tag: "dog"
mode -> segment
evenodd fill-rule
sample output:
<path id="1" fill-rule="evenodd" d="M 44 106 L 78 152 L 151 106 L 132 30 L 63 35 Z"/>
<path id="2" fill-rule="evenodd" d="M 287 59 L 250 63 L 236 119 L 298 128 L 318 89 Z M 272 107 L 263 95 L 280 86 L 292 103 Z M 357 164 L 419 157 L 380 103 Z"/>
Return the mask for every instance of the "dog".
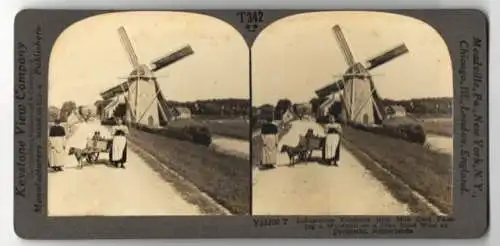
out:
<path id="1" fill-rule="evenodd" d="M 287 153 L 288 156 L 290 161 L 289 166 L 293 166 L 296 162 L 295 161 L 296 159 L 299 160 L 304 158 L 306 154 L 306 152 L 302 147 L 298 146 L 295 147 L 287 145 L 283 145 L 280 152 L 283 153 Z"/>
<path id="2" fill-rule="evenodd" d="M 83 149 L 76 148 L 74 147 L 70 147 L 68 154 L 69 155 L 74 155 L 78 163 L 77 168 L 81 169 L 83 166 L 83 159 L 89 159 L 90 157 L 90 153 L 85 152 Z"/>

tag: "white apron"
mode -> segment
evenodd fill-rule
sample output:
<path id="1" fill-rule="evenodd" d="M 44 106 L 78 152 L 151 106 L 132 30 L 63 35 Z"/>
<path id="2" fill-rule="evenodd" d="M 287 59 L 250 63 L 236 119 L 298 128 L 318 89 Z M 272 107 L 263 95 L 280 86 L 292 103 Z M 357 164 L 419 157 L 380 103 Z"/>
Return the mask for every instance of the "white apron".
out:
<path id="1" fill-rule="evenodd" d="M 128 129 L 125 125 L 121 125 L 119 126 L 114 126 L 112 132 L 113 132 L 112 145 L 111 160 L 114 161 L 126 161 L 126 159 L 124 155 L 126 150 L 127 144 L 127 140 L 126 135 L 128 134 Z M 124 132 L 125 136 L 121 135 L 115 135 L 116 130 L 117 131 L 120 130 Z"/>
<path id="2" fill-rule="evenodd" d="M 127 140 L 125 136 L 113 136 L 112 145 L 112 161 L 118 161 L 122 160 L 124 152 L 126 146 Z"/>
<path id="3" fill-rule="evenodd" d="M 277 147 L 278 139 L 277 135 L 273 134 L 267 134 L 265 135 L 261 135 L 262 139 L 261 163 L 263 165 L 273 165 L 277 163 Z"/>
<path id="4" fill-rule="evenodd" d="M 59 166 L 64 166 L 66 157 L 67 156 L 66 152 L 64 148 L 65 144 L 65 137 L 63 136 L 59 136 L 55 137 L 49 137 L 49 156 L 48 156 L 50 167 Z"/>
<path id="5" fill-rule="evenodd" d="M 325 154 L 324 158 L 327 160 L 331 160 L 335 158 L 336 156 L 336 151 L 338 146 L 340 142 L 340 135 L 331 133 L 326 135 L 325 144 Z"/>

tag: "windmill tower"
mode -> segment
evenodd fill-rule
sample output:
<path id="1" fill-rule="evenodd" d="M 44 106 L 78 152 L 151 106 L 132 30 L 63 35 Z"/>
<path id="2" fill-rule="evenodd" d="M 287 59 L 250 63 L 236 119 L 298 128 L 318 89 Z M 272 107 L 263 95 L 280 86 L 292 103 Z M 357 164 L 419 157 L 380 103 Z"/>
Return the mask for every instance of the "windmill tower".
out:
<path id="1" fill-rule="evenodd" d="M 116 101 L 125 101 L 126 112 L 125 117 L 127 121 L 152 127 L 158 127 L 171 119 L 171 110 L 166 107 L 166 100 L 159 86 L 155 72 L 168 66 L 194 53 L 191 47 L 188 45 L 172 53 L 166 55 L 152 62 L 148 65 L 140 63 L 129 39 L 124 27 L 120 27 L 118 30 L 121 42 L 128 56 L 132 67 L 132 71 L 126 79 L 126 81 L 101 93 L 101 97 L 105 100 L 112 99 Z"/>
<path id="2" fill-rule="evenodd" d="M 343 114 L 349 122 L 365 124 L 375 124 L 385 119 L 385 112 L 381 108 L 381 102 L 373 81 L 370 71 L 408 52 L 407 48 L 404 43 L 398 46 L 364 62 L 356 62 L 339 25 L 335 25 L 333 29 L 336 39 L 346 61 L 348 68 L 341 79 L 315 91 L 316 95 L 320 98 L 325 99 L 323 104 L 319 108 L 320 111 L 325 112 L 325 108 L 330 107 L 336 101 L 341 101 L 343 108 Z"/>

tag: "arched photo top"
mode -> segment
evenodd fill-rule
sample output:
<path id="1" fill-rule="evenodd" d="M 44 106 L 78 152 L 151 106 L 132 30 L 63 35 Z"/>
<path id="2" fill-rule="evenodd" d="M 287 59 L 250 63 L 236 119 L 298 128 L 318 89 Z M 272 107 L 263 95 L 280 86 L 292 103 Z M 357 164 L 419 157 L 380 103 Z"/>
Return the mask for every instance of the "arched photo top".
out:
<path id="1" fill-rule="evenodd" d="M 66 101 L 75 101 L 79 104 L 91 104 L 100 98 L 100 93 L 120 84 L 132 71 L 134 67 L 126 50 L 131 50 L 123 45 L 118 29 L 122 26 L 125 30 L 139 64 L 149 65 L 154 61 L 188 46 L 192 49 L 193 53 L 171 64 L 164 66 L 154 73 L 167 100 L 180 101 L 191 101 L 209 99 L 240 98 L 249 98 L 249 61 L 248 46 L 239 32 L 226 22 L 211 16 L 193 13 L 164 11 L 139 11 L 137 12 L 117 12 L 98 15 L 78 21 L 63 31 L 54 44 L 50 57 L 49 68 L 49 105 L 60 106 Z"/>
<path id="2" fill-rule="evenodd" d="M 306 102 L 318 95 L 314 92 L 342 78 L 352 62 L 366 65 L 370 59 L 378 57 L 389 50 L 406 51 L 370 70 L 376 89 L 382 98 L 398 100 L 414 98 L 453 97 L 453 79 L 451 58 L 447 45 L 441 36 L 433 27 L 418 19 L 398 14 L 370 11 L 324 11 L 298 14 L 279 19 L 268 26 L 259 34 L 251 48 L 252 60 L 252 105 L 275 104 L 279 99 L 287 98 L 295 102 Z M 334 26 L 343 34 L 339 43 Z M 341 48 L 342 41 L 349 48 Z"/>

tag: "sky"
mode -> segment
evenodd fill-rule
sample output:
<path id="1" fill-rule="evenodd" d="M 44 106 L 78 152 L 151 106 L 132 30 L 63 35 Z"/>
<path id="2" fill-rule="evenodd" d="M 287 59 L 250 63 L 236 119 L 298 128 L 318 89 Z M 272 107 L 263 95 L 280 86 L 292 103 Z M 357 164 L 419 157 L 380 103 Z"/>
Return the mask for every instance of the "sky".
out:
<path id="1" fill-rule="evenodd" d="M 427 97 L 452 97 L 453 93 L 451 60 L 448 49 L 443 39 L 431 26 L 417 19 L 393 14 L 370 12 L 344 12 L 319 12 L 295 15 L 278 20 L 267 27 L 259 34 L 252 47 L 252 104 L 256 106 L 268 103 L 275 105 L 279 99 L 287 98 L 294 102 L 306 102 L 315 96 L 314 91 L 338 79 L 334 77 L 346 72 L 347 65 L 336 41 L 332 28 L 335 24 L 339 24 L 356 62 L 363 62 L 404 42 L 410 52 L 372 70 L 375 86 L 381 97 L 392 99 L 405 99 Z"/>
<path id="2" fill-rule="evenodd" d="M 73 100 L 79 105 L 90 105 L 100 98 L 99 93 L 120 83 L 119 77 L 126 77 L 132 70 L 127 54 L 122 46 L 117 29 L 121 26 L 125 27 L 140 63 L 147 64 L 188 44 L 193 48 L 194 54 L 156 72 L 161 89 L 167 100 L 186 101 L 217 98 L 249 98 L 249 54 L 248 47 L 243 38 L 232 26 L 215 18 L 198 14 L 161 11 L 163 12 L 123 12 L 99 15 L 82 20 L 68 27 L 57 39 L 50 56 L 49 69 L 49 104 L 60 107 L 64 101 Z"/>

